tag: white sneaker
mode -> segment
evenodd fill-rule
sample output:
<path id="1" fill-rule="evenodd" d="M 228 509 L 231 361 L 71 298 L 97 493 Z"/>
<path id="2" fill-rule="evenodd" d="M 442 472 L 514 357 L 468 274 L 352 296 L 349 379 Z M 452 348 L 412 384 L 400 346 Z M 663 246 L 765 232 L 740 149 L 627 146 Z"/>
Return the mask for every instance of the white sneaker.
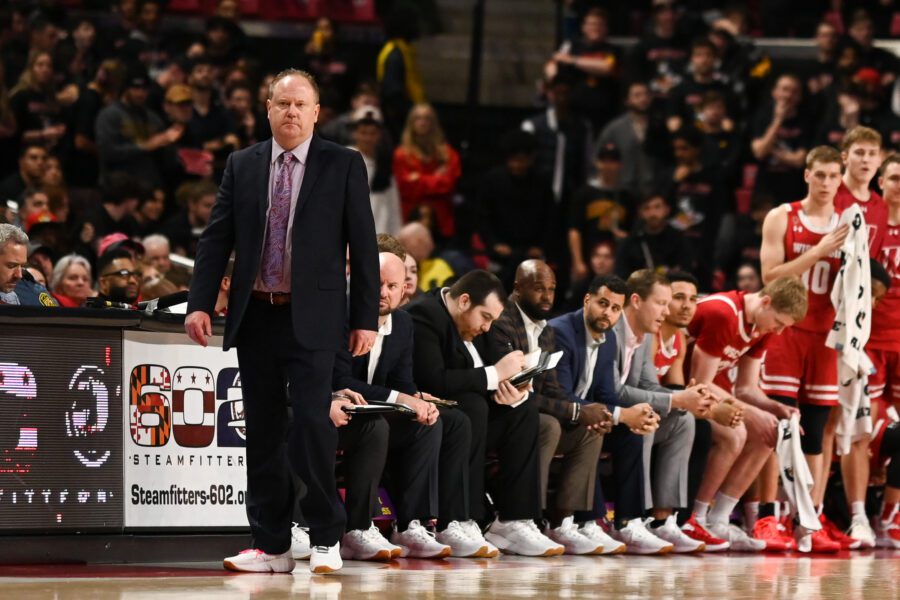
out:
<path id="1" fill-rule="evenodd" d="M 603 545 L 599 544 L 580 533 L 578 528 L 574 521 L 574 517 L 570 516 L 565 518 L 559 527 L 555 528 L 546 527 L 544 533 L 549 539 L 563 546 L 566 554 L 578 555 L 597 554 L 603 554 Z"/>
<path id="2" fill-rule="evenodd" d="M 483 558 L 495 558 L 500 555 L 500 550 L 484 537 L 484 533 L 478 523 L 473 518 L 460 523 L 464 531 L 470 538 L 482 544 L 487 549 L 479 556 Z"/>
<path id="3" fill-rule="evenodd" d="M 389 543 L 382 535 L 380 531 L 373 523 L 368 530 L 354 530 L 346 532 L 341 539 L 340 557 L 347 560 L 390 560 L 393 555 L 393 551 L 396 547 L 399 555 L 402 549 Z"/>
<path id="4" fill-rule="evenodd" d="M 872 528 L 866 515 L 853 515 L 851 521 L 851 526 L 847 533 L 852 538 L 861 541 L 860 548 L 875 548 L 876 542 L 875 533 Z"/>
<path id="5" fill-rule="evenodd" d="M 343 564 L 341 557 L 340 546 L 340 542 L 332 546 L 313 546 L 310 557 L 310 572 L 317 574 L 325 574 L 337 571 L 342 568 Z"/>
<path id="6" fill-rule="evenodd" d="M 451 521 L 444 530 L 436 533 L 435 537 L 436 541 L 451 548 L 452 556 L 458 558 L 463 557 L 470 558 L 483 557 L 488 550 L 487 543 L 482 539 L 473 538 L 464 524 L 469 522 Z M 475 528 L 478 532 L 478 537 L 481 538 L 481 533 L 476 523 Z"/>
<path id="7" fill-rule="evenodd" d="M 527 520 L 501 521 L 497 519 L 491 525 L 485 538 L 505 553 L 529 556 L 554 556 L 563 554 L 566 550 L 563 546 L 552 541 L 540 532 L 533 520 Z"/>
<path id="8" fill-rule="evenodd" d="M 729 542 L 729 546 L 730 550 L 740 552 L 760 552 L 766 549 L 766 542 L 752 537 L 739 527 L 729 523 L 714 523 L 710 522 L 707 528 L 709 532 L 716 536 Z"/>
<path id="9" fill-rule="evenodd" d="M 897 518 L 897 510 L 894 509 L 887 520 L 880 518 L 877 519 L 877 536 L 876 543 L 878 548 L 900 549 L 900 519 Z"/>
<path id="10" fill-rule="evenodd" d="M 671 543 L 674 547 L 673 553 L 696 553 L 705 551 L 705 543 L 694 539 L 683 532 L 679 527 L 677 523 L 677 513 L 668 517 L 663 525 L 650 530 L 655 536 L 667 542 Z"/>
<path id="11" fill-rule="evenodd" d="M 627 549 L 625 544 L 609 536 L 604 529 L 594 520 L 590 520 L 582 525 L 579 529 L 579 533 L 598 545 L 603 547 L 602 555 L 611 555 L 624 553 Z"/>
<path id="12" fill-rule="evenodd" d="M 452 555 L 452 547 L 437 541 L 435 535 L 423 527 L 418 520 L 413 520 L 404 532 L 395 531 L 390 538 L 392 542 L 401 548 L 401 557 L 424 558 L 444 558 Z"/>
<path id="13" fill-rule="evenodd" d="M 293 523 L 291 531 L 291 549 L 292 555 L 295 560 L 308 560 L 311 553 L 309 536 L 307 528 L 301 528 L 297 523 Z"/>
<path id="14" fill-rule="evenodd" d="M 647 529 L 647 525 L 652 519 L 643 520 L 639 518 L 634 518 L 628 522 L 624 528 L 611 531 L 610 535 L 626 545 L 626 552 L 630 554 L 652 555 L 665 554 L 673 551 L 674 545 L 655 536 Z"/>
<path id="15" fill-rule="evenodd" d="M 224 568 L 233 571 L 270 573 L 287 573 L 292 572 L 295 566 L 295 561 L 290 550 L 277 555 L 269 554 L 257 549 L 247 549 L 234 556 L 224 559 L 223 564 Z"/>

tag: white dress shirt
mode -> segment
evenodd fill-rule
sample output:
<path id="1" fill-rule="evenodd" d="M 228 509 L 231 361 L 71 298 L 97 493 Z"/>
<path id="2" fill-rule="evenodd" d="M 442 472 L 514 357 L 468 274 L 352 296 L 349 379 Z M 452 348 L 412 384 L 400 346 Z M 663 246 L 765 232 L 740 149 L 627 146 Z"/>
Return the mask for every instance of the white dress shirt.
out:
<path id="1" fill-rule="evenodd" d="M 283 277 L 282 282 L 271 289 L 264 285 L 261 278 L 261 271 L 257 276 L 253 289 L 269 292 L 290 292 L 291 286 L 291 266 L 292 232 L 296 208 L 300 190 L 305 172 L 305 168 L 312 137 L 311 135 L 308 139 L 290 151 L 296 161 L 291 172 L 291 192 L 292 192 L 287 234 L 285 242 L 285 254 L 283 266 Z M 273 138 L 269 173 L 266 221 L 268 225 L 268 220 L 277 173 L 281 168 L 282 162 L 278 159 L 285 150 Z M 264 248 L 269 225 L 266 226 L 263 236 L 263 250 Z"/>
<path id="2" fill-rule="evenodd" d="M 633 332 L 626 317 L 622 315 L 624 323 L 625 334 L 624 347 L 623 367 L 620 377 L 620 385 L 624 385 L 628 377 L 635 352 L 643 340 L 638 338 Z"/>
<path id="3" fill-rule="evenodd" d="M 376 333 L 376 339 L 369 353 L 367 373 L 367 383 L 371 386 L 374 376 L 383 347 L 384 342 L 384 338 L 392 333 L 392 315 L 388 315 L 384 324 L 380 326 Z M 392 389 L 386 402 L 395 403 L 399 395 L 398 391 Z"/>

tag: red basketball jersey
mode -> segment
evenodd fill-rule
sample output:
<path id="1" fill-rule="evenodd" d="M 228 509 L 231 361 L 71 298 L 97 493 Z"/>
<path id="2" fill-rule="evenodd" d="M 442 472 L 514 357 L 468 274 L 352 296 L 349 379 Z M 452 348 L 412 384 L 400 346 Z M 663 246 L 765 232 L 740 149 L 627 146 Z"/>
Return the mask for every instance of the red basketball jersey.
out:
<path id="1" fill-rule="evenodd" d="M 878 259 L 880 250 L 884 241 L 887 228 L 888 208 L 885 202 L 877 192 L 870 190 L 870 197 L 868 201 L 862 201 L 857 199 L 842 181 L 834 199 L 835 210 L 838 214 L 855 203 L 859 206 L 864 215 L 867 227 L 870 252 L 870 257 Z"/>
<path id="2" fill-rule="evenodd" d="M 900 225 L 888 225 L 884 238 L 884 242 L 878 257 L 879 262 L 884 266 L 891 278 L 892 284 L 887 293 L 876 306 L 873 312 L 873 323 L 869 340 L 867 346 L 876 349 L 895 351 L 900 351 Z"/>
<path id="3" fill-rule="evenodd" d="M 814 332 L 826 333 L 831 329 L 835 318 L 835 310 L 830 298 L 832 288 L 841 264 L 840 250 L 836 250 L 832 255 L 818 261 L 801 276 L 808 291 L 808 311 L 805 318 L 793 326 L 796 328 Z M 826 235 L 835 229 L 839 220 L 837 210 L 833 215 L 828 225 L 824 227 L 816 227 L 803 211 L 801 201 L 783 205 L 788 213 L 788 221 L 785 236 L 785 263 L 793 260 L 812 248 Z"/>
<path id="4" fill-rule="evenodd" d="M 666 341 L 662 339 L 661 329 L 657 334 L 657 350 L 654 359 L 654 363 L 657 375 L 660 380 L 667 374 L 681 351 L 682 347 L 681 335 L 677 333 L 669 340 L 670 344 L 668 346 Z"/>
<path id="5" fill-rule="evenodd" d="M 716 384 L 730 391 L 732 383 L 728 377 L 728 370 L 736 365 L 746 353 L 755 358 L 762 358 L 770 334 L 760 336 L 746 319 L 744 301 L 745 292 L 731 291 L 709 295 L 698 302 L 696 313 L 687 329 L 689 334 L 687 365 L 695 345 L 708 354 L 719 358 L 718 372 L 714 380 Z"/>

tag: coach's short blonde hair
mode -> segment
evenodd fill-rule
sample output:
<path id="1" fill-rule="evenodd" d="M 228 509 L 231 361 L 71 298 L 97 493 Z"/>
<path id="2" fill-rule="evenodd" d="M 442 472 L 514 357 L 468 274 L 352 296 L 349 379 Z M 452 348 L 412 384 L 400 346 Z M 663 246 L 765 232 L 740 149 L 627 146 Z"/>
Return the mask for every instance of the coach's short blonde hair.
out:
<path id="1" fill-rule="evenodd" d="M 806 287 L 799 278 L 791 276 L 784 276 L 776 279 L 768 283 L 760 292 L 760 296 L 768 296 L 771 301 L 771 306 L 776 312 L 790 316 L 795 322 L 799 322 L 806 316 L 808 308 L 808 293 Z"/>

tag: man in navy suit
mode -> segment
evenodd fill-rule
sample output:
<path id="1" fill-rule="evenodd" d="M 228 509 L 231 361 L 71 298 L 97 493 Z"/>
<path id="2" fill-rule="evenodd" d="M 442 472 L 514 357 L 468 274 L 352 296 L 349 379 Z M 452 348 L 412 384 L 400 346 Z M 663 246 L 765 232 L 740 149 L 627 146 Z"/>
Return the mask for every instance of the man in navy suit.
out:
<path id="1" fill-rule="evenodd" d="M 329 417 L 334 356 L 345 339 L 345 327 L 349 320 L 351 353 L 360 356 L 374 345 L 378 311 L 378 269 L 376 241 L 365 166 L 359 153 L 322 140 L 312 133 L 319 113 L 318 88 L 310 74 L 292 68 L 278 74 L 270 86 L 267 107 L 273 138 L 229 155 L 209 224 L 199 242 L 185 325 L 188 336 L 205 347 L 211 332 L 211 318 L 225 266 L 233 250 L 234 264 L 223 348 L 236 347 L 244 391 L 247 440 L 247 511 L 253 537 L 253 549 L 225 559 L 226 568 L 242 571 L 289 572 L 294 568 L 290 534 L 294 500 L 288 458 L 309 491 L 300 503 L 309 524 L 313 548 L 309 569 L 320 574 L 340 569 L 339 540 L 345 528 L 345 515 L 336 493 L 334 472 L 337 431 Z M 348 243 L 351 269 L 349 319 L 346 298 L 345 263 Z M 293 408 L 294 424 L 287 433 L 286 393 Z"/>
<path id="2" fill-rule="evenodd" d="M 621 407 L 615 381 L 616 337 L 612 329 L 621 316 L 627 291 L 626 283 L 616 276 L 598 276 L 592 282 L 584 299 L 583 308 L 550 320 L 549 325 L 554 329 L 557 348 L 565 353 L 556 368 L 557 380 L 572 402 L 585 406 L 597 402 L 607 405 L 612 413 L 615 426 L 604 438 L 604 450 L 613 453 L 613 474 L 616 490 L 614 498 L 616 522 L 621 529 L 640 521 L 643 511 L 643 441 L 641 436 L 655 430 L 659 420 L 648 404 L 641 404 L 630 407 Z M 606 513 L 605 503 L 598 477 L 596 488 L 594 510 L 589 513 L 576 513 L 576 521 L 585 521 L 580 530 L 585 535 L 600 542 L 606 551 L 617 550 L 629 542 L 620 539 L 615 529 L 611 532 L 614 537 L 607 536 L 595 522 Z M 656 549 L 661 553 L 669 551 L 664 545 Z M 626 551 L 635 551 L 632 546 Z"/>
<path id="3" fill-rule="evenodd" d="M 414 353 L 412 316 L 397 309 L 403 297 L 406 268 L 402 259 L 389 251 L 380 253 L 381 289 L 376 343 L 369 354 L 353 358 L 347 350 L 340 352 L 336 360 L 333 387 L 358 392 L 365 400 L 402 404 L 416 411 L 415 421 L 406 414 L 389 414 L 386 419 L 375 417 L 359 417 L 340 429 L 340 445 L 345 454 L 348 531 L 342 539 L 342 558 L 362 560 L 388 557 L 380 554 L 387 550 L 405 557 L 440 558 L 451 554 L 455 557 L 485 556 L 488 546 L 465 536 L 451 536 L 441 531 L 435 539 L 422 525 L 436 516 L 446 519 L 452 506 L 466 503 L 465 488 L 459 483 L 468 477 L 468 458 L 471 435 L 470 424 L 461 411 L 450 409 L 439 415 L 436 405 L 426 400 L 432 396 L 419 393 L 413 379 L 412 357 Z M 377 487 L 386 463 L 391 476 L 389 490 L 397 509 L 397 528 L 388 544 L 371 522 L 372 509 L 377 499 Z M 360 452 L 362 429 L 372 430 L 366 437 L 377 440 L 383 434 L 383 442 L 374 451 Z M 439 472 L 454 485 L 439 486 Z M 337 399 L 332 405 L 346 404 L 348 399 Z"/>

